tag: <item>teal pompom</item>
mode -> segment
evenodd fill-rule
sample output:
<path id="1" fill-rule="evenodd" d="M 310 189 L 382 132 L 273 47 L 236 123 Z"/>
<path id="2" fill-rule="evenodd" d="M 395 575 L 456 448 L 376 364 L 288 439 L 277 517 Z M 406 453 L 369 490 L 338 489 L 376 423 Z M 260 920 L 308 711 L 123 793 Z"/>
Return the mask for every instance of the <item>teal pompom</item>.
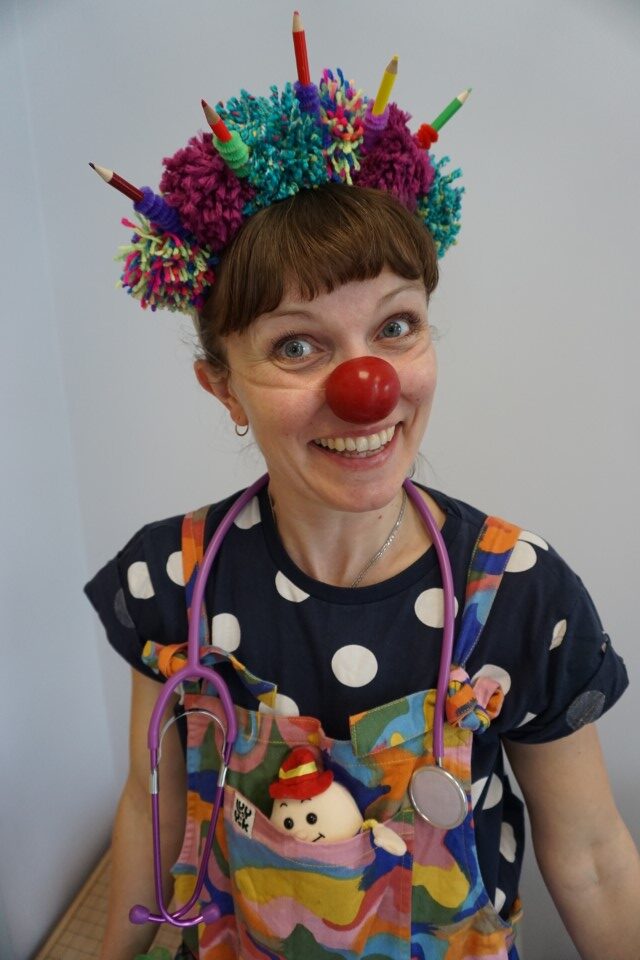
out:
<path id="1" fill-rule="evenodd" d="M 291 84 L 287 83 L 280 95 L 276 86 L 271 87 L 271 98 L 255 97 L 242 90 L 239 98 L 232 98 L 226 105 L 218 104 L 217 110 L 230 131 L 237 131 L 249 148 L 250 154 L 245 177 L 257 192 L 247 204 L 243 212 L 247 217 L 276 201 L 292 195 L 303 189 L 313 188 L 327 182 L 329 178 L 323 153 L 322 132 L 315 117 L 301 111 L 298 99 Z"/>
<path id="2" fill-rule="evenodd" d="M 461 204 L 464 187 L 453 185 L 462 175 L 460 168 L 444 174 L 443 168 L 450 160 L 446 156 L 436 162 L 431 157 L 435 171 L 435 176 L 429 192 L 419 200 L 416 212 L 434 239 L 438 257 L 442 257 L 451 245 L 455 244 L 461 225 Z"/>

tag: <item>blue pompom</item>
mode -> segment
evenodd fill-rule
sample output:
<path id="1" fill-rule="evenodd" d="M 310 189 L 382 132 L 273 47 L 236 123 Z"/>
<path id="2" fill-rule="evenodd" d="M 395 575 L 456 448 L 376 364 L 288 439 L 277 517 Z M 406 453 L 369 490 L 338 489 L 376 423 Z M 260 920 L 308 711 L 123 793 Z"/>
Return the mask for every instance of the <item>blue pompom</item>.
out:
<path id="1" fill-rule="evenodd" d="M 461 169 L 456 169 L 447 173 L 443 173 L 443 168 L 450 160 L 446 156 L 436 162 L 432 160 L 435 171 L 435 176 L 429 192 L 419 200 L 416 213 L 422 220 L 434 239 L 438 257 L 442 257 L 451 245 L 455 244 L 461 225 L 461 204 L 464 187 L 453 185 L 462 175 Z"/>
<path id="2" fill-rule="evenodd" d="M 271 87 L 271 98 L 253 97 L 243 90 L 239 98 L 232 98 L 226 106 L 218 105 L 218 112 L 230 130 L 236 130 L 250 149 L 247 178 L 257 193 L 245 206 L 244 215 L 249 216 L 261 208 L 304 189 L 316 187 L 329 181 L 322 149 L 322 134 L 315 116 L 303 112 L 292 85 L 288 82 L 280 95 L 276 86 Z"/>

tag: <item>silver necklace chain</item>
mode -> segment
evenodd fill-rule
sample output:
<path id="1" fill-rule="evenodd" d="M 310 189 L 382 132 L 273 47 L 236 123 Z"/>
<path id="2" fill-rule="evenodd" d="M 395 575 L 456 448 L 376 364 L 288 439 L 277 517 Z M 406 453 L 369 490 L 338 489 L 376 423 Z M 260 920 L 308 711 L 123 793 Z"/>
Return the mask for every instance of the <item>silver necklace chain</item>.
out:
<path id="1" fill-rule="evenodd" d="M 395 540 L 399 529 L 402 523 L 406 509 L 407 497 L 406 491 L 403 486 L 402 493 L 402 499 L 399 512 L 393 526 L 384 542 L 374 555 L 370 558 L 355 579 L 350 585 L 351 590 L 358 586 L 366 574 L 374 564 L 378 562 Z M 274 524 L 277 530 L 278 526 L 274 502 L 270 495 L 269 500 Z"/>
<path id="2" fill-rule="evenodd" d="M 352 589 L 358 586 L 366 574 L 371 568 L 383 555 L 388 549 L 394 541 L 396 537 L 405 513 L 407 498 L 406 490 L 403 487 L 402 494 L 402 500 L 398 516 L 388 536 L 382 545 L 366 564 L 357 576 L 350 586 Z"/>

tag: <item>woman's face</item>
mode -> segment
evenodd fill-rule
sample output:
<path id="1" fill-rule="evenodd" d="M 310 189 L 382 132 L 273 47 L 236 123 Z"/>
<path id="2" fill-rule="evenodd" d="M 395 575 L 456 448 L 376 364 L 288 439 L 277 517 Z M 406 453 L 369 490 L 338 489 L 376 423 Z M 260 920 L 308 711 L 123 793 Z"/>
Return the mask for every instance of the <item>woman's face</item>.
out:
<path id="1" fill-rule="evenodd" d="M 391 502 L 409 472 L 426 428 L 436 383 L 436 362 L 427 319 L 426 293 L 422 281 L 410 281 L 385 270 L 375 279 L 351 282 L 307 302 L 290 290 L 276 310 L 260 316 L 245 332 L 230 335 L 226 341 L 229 376 L 222 382 L 209 378 L 209 387 L 226 405 L 236 423 L 249 423 L 266 461 L 276 499 L 285 497 L 351 511 L 374 510 Z M 389 361 L 399 376 L 401 391 L 397 405 L 383 420 L 367 425 L 350 424 L 340 419 L 327 404 L 324 385 L 332 371 L 344 361 L 361 356 L 377 356 Z"/>

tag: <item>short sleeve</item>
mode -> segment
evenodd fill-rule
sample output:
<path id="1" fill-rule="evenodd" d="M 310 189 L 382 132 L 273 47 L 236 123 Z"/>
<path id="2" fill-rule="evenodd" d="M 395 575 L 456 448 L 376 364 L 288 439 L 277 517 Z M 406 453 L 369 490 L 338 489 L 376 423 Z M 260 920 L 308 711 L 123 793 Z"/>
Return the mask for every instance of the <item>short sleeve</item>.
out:
<path id="1" fill-rule="evenodd" d="M 569 735 L 587 724 L 595 721 L 618 700 L 629 683 L 623 659 L 615 653 L 592 600 L 581 580 L 567 568 L 570 578 L 570 594 L 564 597 L 550 595 L 548 605 L 552 616 L 547 621 L 544 634 L 536 638 L 535 656 L 529 658 L 527 674 L 514 680 L 520 708 L 514 712 L 515 700 L 511 702 L 513 727 L 499 732 L 507 739 L 527 743 L 543 743 Z"/>
<path id="2" fill-rule="evenodd" d="M 187 622 L 181 548 L 182 517 L 174 518 L 145 526 L 85 585 L 84 591 L 99 616 L 110 644 L 131 666 L 150 677 L 161 680 L 141 661 L 142 648 L 149 639 L 161 644 L 178 643 L 186 641 Z"/>

